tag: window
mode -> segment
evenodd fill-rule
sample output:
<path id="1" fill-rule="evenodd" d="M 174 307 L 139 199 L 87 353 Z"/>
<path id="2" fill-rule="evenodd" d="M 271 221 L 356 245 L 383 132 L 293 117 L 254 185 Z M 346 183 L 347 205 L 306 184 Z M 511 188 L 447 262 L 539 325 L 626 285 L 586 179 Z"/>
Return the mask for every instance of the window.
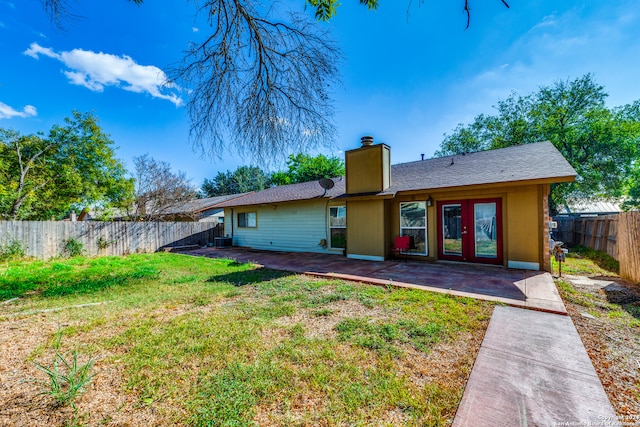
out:
<path id="1" fill-rule="evenodd" d="M 346 206 L 337 206 L 335 207 L 330 207 L 329 230 L 330 228 L 330 248 L 345 249 L 346 247 Z"/>
<path id="2" fill-rule="evenodd" d="M 411 236 L 410 252 L 414 254 L 424 255 L 428 255 L 427 240 L 426 201 L 418 202 L 406 202 L 400 203 L 400 234 L 403 236 Z"/>
<path id="3" fill-rule="evenodd" d="M 244 212 L 242 213 L 238 213 L 238 228 L 257 228 L 257 212 Z"/>

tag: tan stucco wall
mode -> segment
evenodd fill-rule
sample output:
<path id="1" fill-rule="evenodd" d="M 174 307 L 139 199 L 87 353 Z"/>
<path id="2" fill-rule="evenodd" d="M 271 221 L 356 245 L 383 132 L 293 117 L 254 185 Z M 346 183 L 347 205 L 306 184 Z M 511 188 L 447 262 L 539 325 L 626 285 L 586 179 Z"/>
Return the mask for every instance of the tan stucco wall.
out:
<path id="1" fill-rule="evenodd" d="M 346 209 L 347 213 L 347 256 L 355 258 L 359 257 L 364 258 L 385 258 L 385 243 L 387 240 L 385 230 L 384 200 L 371 200 L 369 201 L 347 201 Z"/>
<path id="2" fill-rule="evenodd" d="M 419 258 L 429 260 L 437 260 L 437 201 L 494 198 L 502 198 L 503 248 L 504 265 L 508 266 L 509 262 L 538 264 L 541 269 L 546 268 L 545 259 L 545 249 L 543 243 L 547 238 L 544 230 L 546 225 L 544 205 L 548 184 L 504 187 L 487 186 L 483 188 L 479 186 L 469 190 L 438 191 L 399 196 L 392 200 L 387 202 L 387 214 L 390 226 L 387 236 L 391 242 L 399 233 L 399 202 L 418 201 L 426 201 L 430 195 L 433 200 L 433 205 L 427 208 L 427 225 L 428 255 Z"/>
<path id="3" fill-rule="evenodd" d="M 346 193 L 353 194 L 379 192 L 389 187 L 390 183 L 390 152 L 389 147 L 383 144 L 379 144 L 345 152 L 346 182 Z"/>
<path id="4" fill-rule="evenodd" d="M 503 222 L 505 227 L 506 261 L 517 262 L 528 262 L 541 264 L 540 253 L 541 248 L 540 246 L 542 234 L 540 217 L 541 209 L 538 203 L 539 199 L 538 186 L 527 186 L 525 187 L 517 187 L 509 191 L 506 202 L 506 216 L 503 211 Z"/>

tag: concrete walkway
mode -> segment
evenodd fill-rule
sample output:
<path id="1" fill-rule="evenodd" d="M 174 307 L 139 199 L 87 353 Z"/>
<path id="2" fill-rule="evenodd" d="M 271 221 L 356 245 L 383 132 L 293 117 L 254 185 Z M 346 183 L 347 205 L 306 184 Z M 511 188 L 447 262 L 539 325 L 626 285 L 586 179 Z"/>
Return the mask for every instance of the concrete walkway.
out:
<path id="1" fill-rule="evenodd" d="M 453 427 L 504 426 L 608 426 L 619 425 L 617 418 L 570 317 L 510 307 L 496 307 L 477 357 L 453 423 Z"/>
<path id="2" fill-rule="evenodd" d="M 379 285 L 412 288 L 503 303 L 508 305 L 562 314 L 566 314 L 566 309 L 550 274 L 546 272 L 508 269 L 500 267 L 441 262 L 437 263 L 393 260 L 380 262 L 348 259 L 344 256 L 310 253 L 263 251 L 232 247 L 234 248 L 206 248 L 189 251 L 189 255 L 204 256 L 214 258 L 228 258 L 245 262 L 252 262 L 269 268 L 326 277 L 336 278 Z"/>

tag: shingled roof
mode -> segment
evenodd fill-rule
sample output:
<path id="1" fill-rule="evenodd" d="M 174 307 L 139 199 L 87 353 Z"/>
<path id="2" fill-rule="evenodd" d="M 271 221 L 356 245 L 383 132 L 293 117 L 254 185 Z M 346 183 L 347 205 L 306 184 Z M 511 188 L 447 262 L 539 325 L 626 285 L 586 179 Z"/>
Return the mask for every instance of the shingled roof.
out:
<path id="1" fill-rule="evenodd" d="M 392 185 L 380 194 L 394 194 L 402 191 L 429 190 L 496 183 L 507 183 L 540 180 L 547 180 L 551 182 L 570 181 L 575 178 L 576 172 L 558 150 L 549 142 L 541 142 L 471 153 L 400 164 L 392 166 Z"/>
<path id="2" fill-rule="evenodd" d="M 345 193 L 345 181 L 343 177 L 338 177 L 333 179 L 334 183 L 334 187 L 326 191 L 319 185 L 318 181 L 314 181 L 297 184 L 293 184 L 275 187 L 263 190 L 255 193 L 251 193 L 218 205 L 221 207 L 229 207 L 247 205 L 265 204 L 290 201 L 308 200 L 318 198 L 334 198 Z"/>
<path id="3" fill-rule="evenodd" d="M 570 181 L 575 178 L 576 172 L 558 150 L 549 142 L 542 142 L 504 148 L 393 165 L 391 169 L 391 186 L 376 195 L 383 196 L 393 196 L 399 192 L 451 188 L 497 183 L 525 183 L 529 181 L 541 181 L 555 182 Z M 345 179 L 341 177 L 333 179 L 335 186 L 327 192 L 315 181 L 276 187 L 253 193 L 219 204 L 220 207 L 227 207 L 262 204 L 325 198 L 349 197 L 345 192 Z"/>
<path id="4" fill-rule="evenodd" d="M 210 209 L 217 208 L 221 208 L 220 204 L 229 200 L 249 194 L 254 194 L 252 193 L 242 193 L 238 194 L 228 195 L 214 197 L 190 200 L 173 206 L 166 211 L 165 214 L 184 214 L 189 215 L 201 212 Z"/>

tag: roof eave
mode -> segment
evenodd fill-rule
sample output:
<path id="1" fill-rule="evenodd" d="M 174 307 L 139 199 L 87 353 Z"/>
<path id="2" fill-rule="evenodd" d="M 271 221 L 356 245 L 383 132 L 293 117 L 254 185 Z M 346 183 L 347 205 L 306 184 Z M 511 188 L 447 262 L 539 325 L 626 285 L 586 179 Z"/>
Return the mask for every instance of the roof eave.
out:
<path id="1" fill-rule="evenodd" d="M 531 185 L 550 184 L 564 182 L 573 182 L 577 175 L 572 175 L 570 176 L 566 176 L 543 178 L 539 178 L 527 180 L 509 181 L 471 184 L 454 186 L 430 187 L 403 190 L 399 190 L 393 194 L 393 198 L 396 194 L 407 195 L 428 192 L 441 192 L 461 190 L 472 190 L 478 188 L 494 188 L 520 186 Z"/>

